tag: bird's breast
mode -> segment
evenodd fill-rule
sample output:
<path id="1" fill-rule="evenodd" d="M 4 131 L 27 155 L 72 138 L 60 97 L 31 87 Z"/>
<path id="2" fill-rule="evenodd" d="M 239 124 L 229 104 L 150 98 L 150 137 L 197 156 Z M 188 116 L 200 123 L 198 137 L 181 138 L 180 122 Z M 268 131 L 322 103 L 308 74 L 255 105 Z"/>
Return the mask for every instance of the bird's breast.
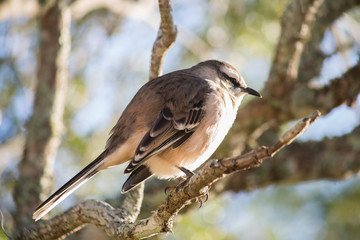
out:
<path id="1" fill-rule="evenodd" d="M 197 130 L 195 131 L 194 136 L 188 143 L 189 150 L 192 152 L 197 152 L 197 158 L 192 161 L 187 162 L 188 168 L 194 170 L 210 157 L 215 151 L 221 143 L 231 127 L 235 119 L 236 115 L 237 106 L 233 104 L 233 103 L 229 95 L 225 94 L 224 96 L 210 95 L 205 106 L 205 110 L 206 114 L 204 117 L 203 121 Z"/>

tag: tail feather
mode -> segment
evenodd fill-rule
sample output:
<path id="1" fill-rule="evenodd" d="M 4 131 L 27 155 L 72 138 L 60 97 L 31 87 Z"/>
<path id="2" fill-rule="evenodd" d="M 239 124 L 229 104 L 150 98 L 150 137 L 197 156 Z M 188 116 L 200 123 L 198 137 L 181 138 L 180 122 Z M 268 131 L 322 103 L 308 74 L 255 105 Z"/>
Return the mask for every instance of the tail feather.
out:
<path id="1" fill-rule="evenodd" d="M 153 174 L 148 167 L 144 165 L 140 165 L 137 169 L 134 170 L 124 184 L 122 188 L 122 193 L 124 193 L 130 190 L 135 187 L 140 183 L 144 181 L 148 178 L 152 176 Z"/>
<path id="2" fill-rule="evenodd" d="M 106 155 L 104 151 L 101 155 L 100 155 L 92 162 L 82 170 L 70 180 L 54 193 L 37 208 L 33 214 L 33 218 L 36 222 L 45 215 L 68 196 L 74 191 L 96 174 L 99 170 L 98 168 L 101 166 Z"/>

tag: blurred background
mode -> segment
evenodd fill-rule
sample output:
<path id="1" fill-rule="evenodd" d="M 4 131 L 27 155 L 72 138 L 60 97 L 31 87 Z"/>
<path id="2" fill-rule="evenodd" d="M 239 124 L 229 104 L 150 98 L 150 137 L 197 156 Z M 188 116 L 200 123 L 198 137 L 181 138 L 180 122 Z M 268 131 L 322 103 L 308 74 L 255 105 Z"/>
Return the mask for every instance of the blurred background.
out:
<path id="1" fill-rule="evenodd" d="M 61 141 L 53 168 L 53 190 L 58 188 L 102 152 L 109 132 L 128 103 L 140 87 L 148 80 L 151 50 L 159 24 L 158 2 L 153 0 L 87 1 L 72 2 L 70 31 L 71 48 L 68 60 L 68 85 L 66 95 Z M 317 175 L 310 178 L 295 177 L 279 182 L 274 178 L 268 178 L 265 183 L 259 184 L 252 178 L 247 178 L 243 186 L 232 187 L 219 185 L 206 204 L 200 209 L 193 207 L 176 216 L 173 233 L 158 237 L 160 239 L 277 239 L 356 239 L 360 234 L 360 183 L 356 168 L 350 168 L 333 175 Z M 265 89 L 281 32 L 281 19 L 290 1 L 242 0 L 195 0 L 171 0 L 173 17 L 178 29 L 177 40 L 166 56 L 164 62 L 164 73 L 191 66 L 206 59 L 219 59 L 230 63 L 237 68 L 252 88 L 260 90 Z M 0 3 L 0 207 L 4 213 L 6 229 L 11 232 L 17 225 L 12 217 L 17 210 L 13 197 L 13 191 L 19 176 L 18 165 L 23 156 L 28 122 L 32 115 L 34 104 L 34 90 L 37 86 L 37 77 L 40 41 L 39 22 L 38 16 L 42 10 L 40 5 L 35 1 L 5 0 Z M 318 88 L 328 85 L 331 79 L 339 77 L 358 63 L 360 50 L 360 9 L 355 4 L 327 27 L 317 50 L 326 56 L 321 64 L 321 72 L 307 84 Z M 352 148 L 346 152 L 354 163 L 360 160 L 360 135 L 351 134 L 360 122 L 360 101 L 354 96 L 353 104 L 336 106 L 322 117 L 299 138 L 295 144 L 317 144 L 335 139 L 345 142 L 349 134 Z M 79 189 L 51 212 L 51 217 L 86 199 L 94 198 L 103 200 L 118 197 L 124 180 L 123 165 L 101 173 Z M 142 216 L 147 216 L 165 197 L 161 189 L 148 200 L 146 193 Z M 68 239 L 108 239 L 91 225 Z M 223 144 L 215 157 L 225 157 L 240 153 Z M 326 158 L 332 155 L 331 148 L 316 148 L 309 150 Z M 290 119 L 278 125 L 278 132 L 283 132 L 292 126 L 297 119 Z M 236 127 L 234 131 L 226 141 L 237 145 L 243 138 L 237 138 Z M 304 161 L 317 161 L 318 157 L 309 155 Z M 267 141 L 265 137 L 254 145 L 255 147 Z M 336 168 L 336 164 L 330 163 L 324 168 Z M 252 101 L 251 97 L 246 97 L 245 102 Z M 276 172 L 281 179 L 284 173 Z M 335 141 L 332 149 L 337 149 Z M 159 183 L 152 181 L 151 186 Z M 271 101 L 265 97 L 262 101 Z"/>

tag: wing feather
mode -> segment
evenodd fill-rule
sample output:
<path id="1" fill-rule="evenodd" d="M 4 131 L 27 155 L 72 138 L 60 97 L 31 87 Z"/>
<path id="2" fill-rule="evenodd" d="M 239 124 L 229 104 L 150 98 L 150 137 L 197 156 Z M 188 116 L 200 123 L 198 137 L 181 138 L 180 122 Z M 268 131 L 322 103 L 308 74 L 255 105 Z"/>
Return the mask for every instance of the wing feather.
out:
<path id="1" fill-rule="evenodd" d="M 203 108 L 203 102 L 199 101 L 193 105 L 184 118 L 183 115 L 176 119 L 176 114 L 172 113 L 169 108 L 165 107 L 160 113 L 154 124 L 144 136 L 137 148 L 134 157 L 125 170 L 125 174 L 132 172 L 142 165 L 146 160 L 172 146 L 173 149 L 177 148 L 185 142 L 192 135 L 199 123 L 200 123 L 204 113 Z"/>

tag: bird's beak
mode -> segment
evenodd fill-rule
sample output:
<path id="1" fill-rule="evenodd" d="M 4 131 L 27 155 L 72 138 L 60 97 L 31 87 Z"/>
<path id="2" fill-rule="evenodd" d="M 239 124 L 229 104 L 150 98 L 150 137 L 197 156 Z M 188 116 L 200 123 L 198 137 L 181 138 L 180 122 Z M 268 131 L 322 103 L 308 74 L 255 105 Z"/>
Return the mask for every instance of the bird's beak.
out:
<path id="1" fill-rule="evenodd" d="M 251 95 L 252 95 L 262 98 L 261 94 L 255 90 L 251 88 L 248 87 L 244 89 L 245 91 L 246 92 Z"/>

